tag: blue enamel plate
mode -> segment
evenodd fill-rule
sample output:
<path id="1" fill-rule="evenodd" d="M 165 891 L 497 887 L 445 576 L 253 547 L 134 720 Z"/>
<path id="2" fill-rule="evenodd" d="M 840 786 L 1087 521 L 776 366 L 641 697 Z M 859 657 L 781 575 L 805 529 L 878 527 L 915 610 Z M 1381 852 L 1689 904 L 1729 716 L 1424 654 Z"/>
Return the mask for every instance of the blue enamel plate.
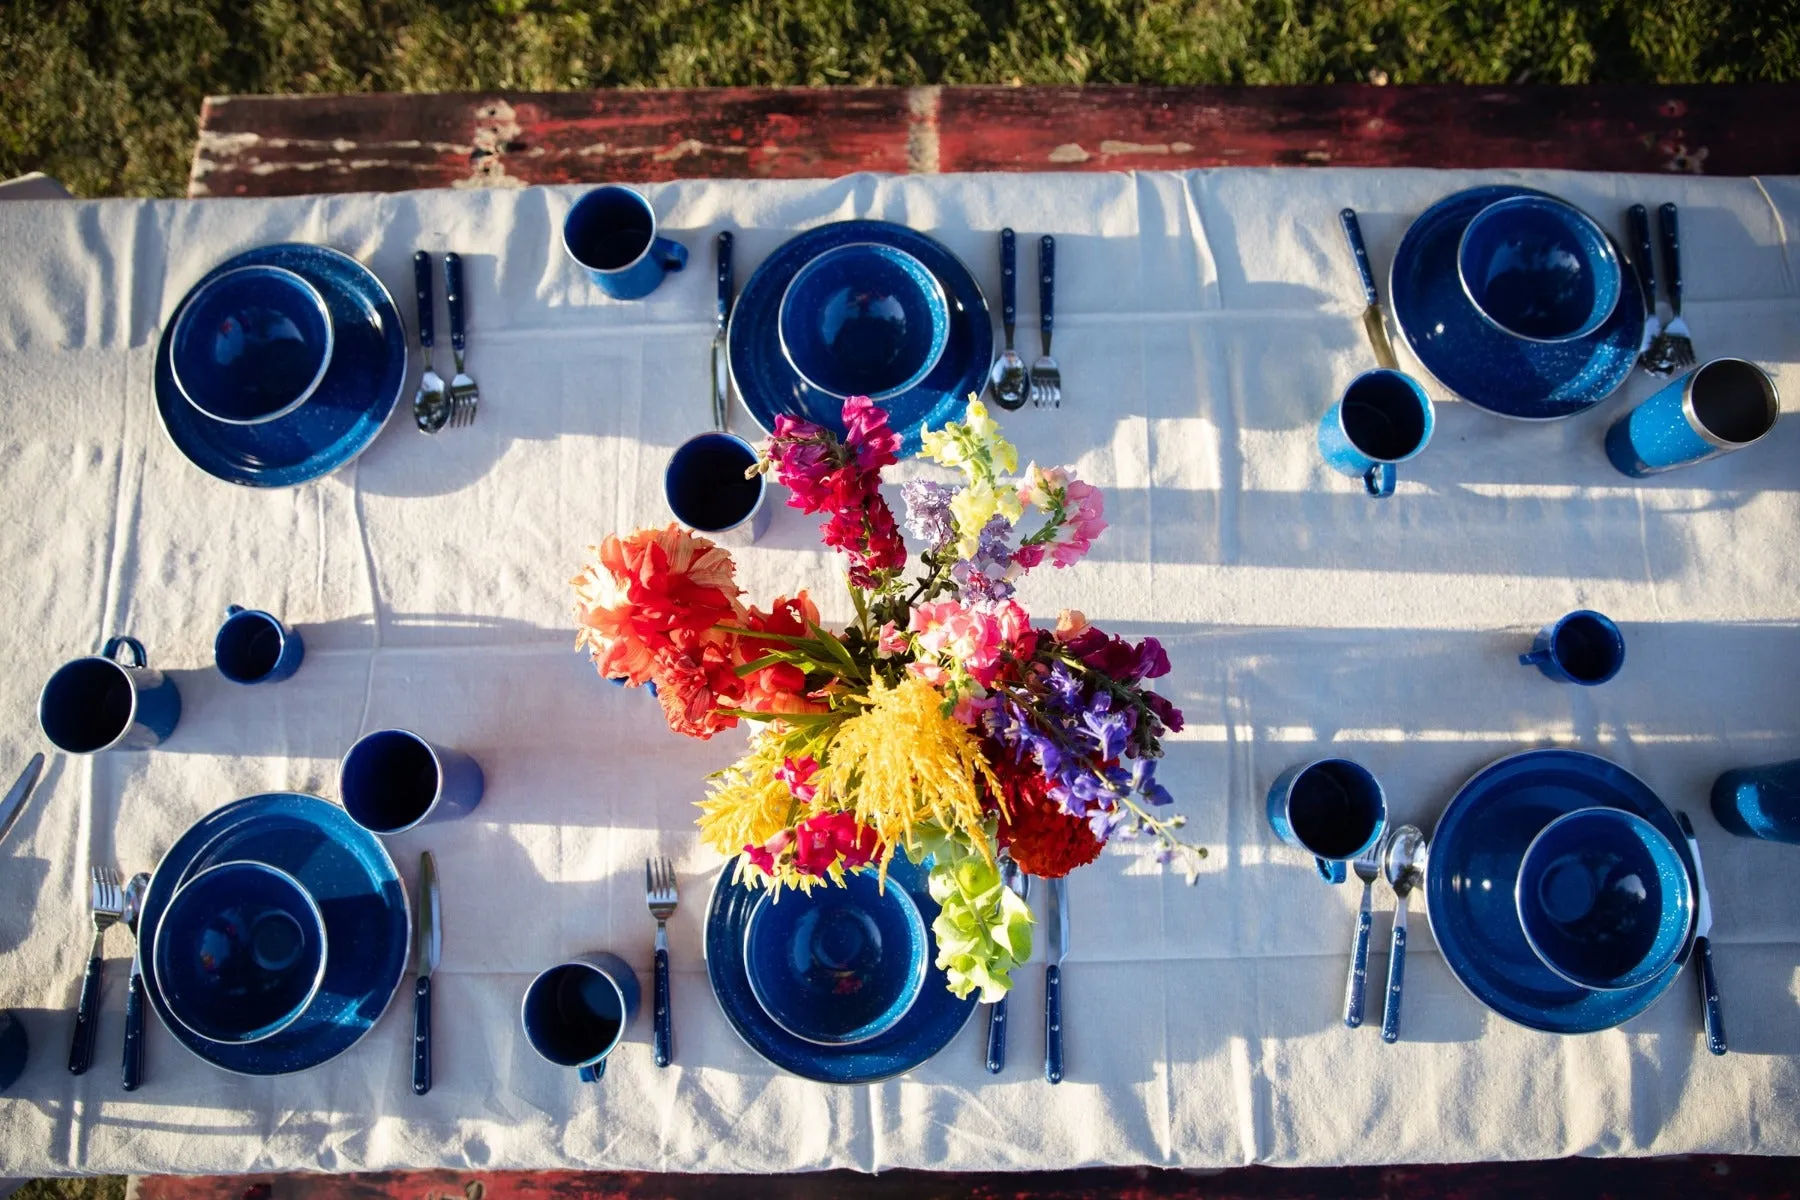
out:
<path id="1" fill-rule="evenodd" d="M 1550 821 L 1578 809 L 1605 805 L 1644 817 L 1674 844 L 1691 881 L 1696 871 L 1684 837 L 1670 811 L 1646 785 L 1624 769 L 1600 757 L 1578 751 L 1547 749 L 1514 754 L 1486 767 L 1465 784 L 1446 808 L 1429 843 L 1425 888 L 1430 926 L 1448 967 L 1477 999 L 1504 1017 L 1527 1027 L 1551 1033 L 1585 1033 L 1611 1028 L 1644 1012 L 1678 976 L 1691 946 L 1691 938 L 1673 965 L 1649 982 L 1624 990 L 1596 991 L 1569 982 L 1549 970 L 1532 952 L 1517 914 L 1513 890 L 1527 846 Z"/>
<path id="2" fill-rule="evenodd" d="M 959 1001 L 948 991 L 944 972 L 930 964 L 920 994 L 909 1010 L 890 1029 L 866 1041 L 834 1045 L 808 1042 L 782 1029 L 756 1000 L 745 965 L 745 927 L 763 889 L 729 881 L 735 867 L 727 865 L 715 883 L 706 919 L 705 946 L 708 971 L 713 990 L 730 1025 L 753 1050 L 779 1068 L 813 1081 L 846 1085 L 865 1084 L 904 1073 L 929 1060 L 953 1040 L 979 1003 L 974 993 Z M 887 885 L 905 887 L 928 929 L 940 910 L 926 887 L 926 872 L 897 854 L 889 870 Z M 935 959 L 934 944 L 927 947 L 927 955 Z"/>
<path id="3" fill-rule="evenodd" d="M 201 470 L 226 482 L 253 487 L 295 486 L 336 471 L 366 449 L 385 424 L 405 386 L 407 374 L 406 332 L 394 302 L 381 281 L 364 265 L 339 251 L 312 244 L 284 243 L 255 248 L 222 263 L 194 286 L 165 324 L 157 354 L 154 384 L 156 404 L 163 426 L 178 450 Z M 336 347 L 317 390 L 293 412 L 261 424 L 239 425 L 212 420 L 192 406 L 177 387 L 171 364 L 171 338 L 181 312 L 201 284 L 230 270 L 250 265 L 272 265 L 290 270 L 315 286 L 323 297 L 331 316 Z"/>
<path id="4" fill-rule="evenodd" d="M 317 994 L 297 1021 L 264 1040 L 242 1044 L 223 1044 L 203 1039 L 176 1021 L 161 996 L 153 955 L 143 955 L 145 994 L 172 1035 L 199 1058 L 234 1073 L 259 1076 L 292 1073 L 325 1063 L 357 1042 L 385 1011 L 406 968 L 412 928 L 406 894 L 393 862 L 376 836 L 355 825 L 341 807 L 305 793 L 269 793 L 234 801 L 195 823 L 173 846 L 154 872 L 139 919 L 138 942 L 150 947 L 173 894 L 182 883 L 204 869 L 225 862 L 249 860 L 275 867 L 294 877 L 314 899 L 323 915 L 328 948 L 325 975 Z"/>
<path id="5" fill-rule="evenodd" d="M 781 246 L 759 265 L 734 303 L 727 339 L 728 361 L 733 385 L 753 419 L 767 432 L 773 431 L 776 416 L 786 415 L 811 421 L 842 435 L 841 399 L 807 385 L 783 355 L 779 325 L 780 302 L 795 274 L 820 253 L 844 245 L 867 241 L 900 249 L 921 261 L 942 285 L 950 312 L 949 340 L 936 366 L 916 386 L 879 403 L 889 414 L 889 425 L 903 435 L 902 458 L 919 453 L 923 430 L 939 428 L 961 415 L 970 394 L 979 394 L 984 386 L 993 356 L 993 332 L 989 307 L 979 286 L 964 264 L 937 240 L 904 226 L 881 221 L 855 220 L 826 225 L 798 235 Z"/>
<path id="6" fill-rule="evenodd" d="M 1389 293 L 1393 314 L 1401 334 L 1427 372 L 1445 389 L 1475 405 L 1503 416 L 1534 421 L 1570 417 L 1598 404 L 1625 383 L 1635 364 L 1646 319 L 1635 275 L 1627 273 L 1617 306 L 1594 334 L 1564 343 L 1537 343 L 1511 337 L 1484 319 L 1464 292 L 1457 273 L 1458 246 L 1465 228 L 1480 210 L 1497 200 L 1544 193 L 1516 186 L 1484 186 L 1457 193 L 1432 206 L 1412 223 L 1397 249 L 1391 267 Z"/>

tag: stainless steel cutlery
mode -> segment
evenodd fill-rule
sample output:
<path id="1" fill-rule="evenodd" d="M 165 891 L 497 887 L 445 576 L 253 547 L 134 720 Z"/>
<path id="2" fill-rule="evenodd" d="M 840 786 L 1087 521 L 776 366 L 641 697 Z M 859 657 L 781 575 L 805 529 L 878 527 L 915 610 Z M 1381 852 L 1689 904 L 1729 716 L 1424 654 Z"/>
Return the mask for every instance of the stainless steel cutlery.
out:
<path id="1" fill-rule="evenodd" d="M 729 370 L 727 333 L 734 297 L 732 250 L 735 236 L 729 231 L 721 231 L 716 241 L 717 296 L 715 314 L 715 331 L 711 346 L 713 426 L 716 431 L 729 432 Z"/>
<path id="2" fill-rule="evenodd" d="M 1016 262 L 1016 236 L 1012 228 L 1002 228 L 1001 233 L 1001 284 L 1004 348 L 990 370 L 989 392 L 997 406 L 1010 411 L 1023 408 L 1031 391 L 1031 381 L 1024 362 L 1014 347 L 1017 311 Z"/>
<path id="3" fill-rule="evenodd" d="M 0 845 L 2 845 L 20 816 L 40 776 L 45 761 L 43 753 L 34 754 L 0 803 Z"/>
<path id="4" fill-rule="evenodd" d="M 1003 996 L 989 1007 L 989 1024 L 985 1060 L 986 1070 L 996 1075 L 1003 1070 L 1005 1061 L 1007 998 Z M 1030 878 L 1009 855 L 1002 852 L 1001 865 L 1002 883 L 1022 900 L 1029 901 Z"/>
<path id="5" fill-rule="evenodd" d="M 1035 408 L 1060 408 L 1062 382 L 1059 365 L 1051 355 L 1051 347 L 1054 319 L 1054 266 L 1055 244 L 1053 236 L 1045 235 L 1040 239 L 1038 260 L 1039 278 L 1041 355 L 1030 367 L 1030 393 Z"/>
<path id="6" fill-rule="evenodd" d="M 677 883 L 672 861 L 666 857 L 646 861 L 645 876 L 646 900 L 650 913 L 657 923 L 654 963 L 654 1058 L 658 1067 L 668 1067 L 672 1061 L 672 1019 L 670 1009 L 669 967 L 666 921 L 676 913 L 678 902 Z"/>
<path id="7" fill-rule="evenodd" d="M 434 343 L 434 309 L 432 285 L 432 263 L 428 252 L 421 250 L 414 254 L 415 293 L 419 345 L 423 353 L 424 367 L 413 403 L 413 413 L 416 425 L 423 433 L 434 434 L 445 425 L 450 415 L 450 404 L 443 379 L 435 371 L 432 358 Z"/>
<path id="8" fill-rule="evenodd" d="M 1423 833 L 1413 825 L 1402 825 L 1393 830 L 1387 841 L 1383 857 L 1384 873 L 1397 898 L 1392 930 L 1387 989 L 1381 1036 L 1386 1043 L 1398 1041 L 1410 894 L 1422 877 L 1420 866 L 1425 846 Z"/>
<path id="9" fill-rule="evenodd" d="M 147 871 L 133 875 L 124 889 L 122 919 L 134 940 L 125 1009 L 125 1031 L 123 1044 L 122 1085 L 125 1091 L 135 1091 L 142 1083 L 144 1062 L 144 1016 L 146 1004 L 142 972 L 143 945 L 138 940 L 138 923 L 151 877 Z"/>
<path id="10" fill-rule="evenodd" d="M 1709 934 L 1712 923 L 1710 895 L 1705 879 L 1699 845 L 1691 822 L 1685 812 L 1677 811 L 1675 815 L 1688 845 L 1695 865 L 1696 901 L 1693 952 L 1700 992 L 1708 1049 L 1713 1055 L 1724 1055 L 1728 1048 L 1722 1017 L 1720 994 L 1714 970 Z"/>
<path id="11" fill-rule="evenodd" d="M 414 1016 L 413 1074 L 412 1085 L 415 1094 L 423 1095 L 429 1092 L 432 1082 L 431 1033 L 431 1011 L 432 975 L 440 962 L 442 945 L 441 900 L 438 875 L 433 855 L 428 851 L 421 854 L 415 937 L 416 973 Z"/>
<path id="12" fill-rule="evenodd" d="M 97 1028 L 103 980 L 102 946 L 105 932 L 122 917 L 124 902 L 120 879 L 116 871 L 106 867 L 94 867 L 91 871 L 90 904 L 94 932 L 78 1005 L 68 1066 L 71 1073 L 83 1074 L 91 1064 Z"/>
<path id="13" fill-rule="evenodd" d="M 1372 270 L 1370 266 L 1357 215 L 1353 209 L 1346 207 L 1340 211 L 1340 222 L 1353 255 L 1365 296 L 1366 306 L 1362 316 L 1362 322 L 1379 366 L 1388 370 L 1398 370 L 1398 364 L 1387 331 Z"/>
<path id="14" fill-rule="evenodd" d="M 475 420 L 480 400 L 477 385 L 465 368 L 466 333 L 465 324 L 465 305 L 461 256 L 450 251 L 444 255 L 446 298 L 452 347 L 456 373 L 449 386 L 450 424 L 454 427 L 466 426 Z"/>
<path id="15" fill-rule="evenodd" d="M 1357 1029 L 1363 1022 L 1368 952 L 1372 928 L 1373 885 L 1382 873 L 1382 856 L 1387 840 L 1381 836 L 1367 851 L 1352 861 L 1353 871 L 1363 886 L 1350 970 L 1347 980 L 1344 1019 L 1346 1026 Z"/>
<path id="16" fill-rule="evenodd" d="M 1663 329 L 1659 339 L 1660 352 L 1658 356 L 1669 373 L 1695 366 L 1696 356 L 1688 328 L 1682 314 L 1683 282 L 1680 259 L 1678 212 L 1675 203 L 1665 203 L 1659 207 L 1659 224 L 1672 318 Z"/>
<path id="17" fill-rule="evenodd" d="M 1064 1075 L 1064 1059 L 1062 1030 L 1061 969 L 1067 953 L 1069 941 L 1069 918 L 1066 876 L 1049 879 L 1048 928 L 1048 960 L 1045 972 L 1045 1079 L 1052 1084 L 1060 1083 Z"/>

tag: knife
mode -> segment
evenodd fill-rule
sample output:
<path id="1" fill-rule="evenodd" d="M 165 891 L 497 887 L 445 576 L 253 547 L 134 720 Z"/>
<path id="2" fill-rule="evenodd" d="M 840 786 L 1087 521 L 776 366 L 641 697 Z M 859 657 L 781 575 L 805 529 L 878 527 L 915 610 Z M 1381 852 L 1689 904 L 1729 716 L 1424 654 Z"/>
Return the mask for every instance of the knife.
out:
<path id="1" fill-rule="evenodd" d="M 1387 333 L 1375 283 L 1356 213 L 1353 209 L 1347 207 L 1340 211 L 1340 221 L 1354 258 L 1363 288 L 1367 305 L 1362 315 L 1362 321 L 1379 366 L 1389 370 L 1398 370 L 1398 364 Z"/>
<path id="2" fill-rule="evenodd" d="M 730 231 L 721 231 L 716 240 L 717 295 L 715 333 L 711 349 L 713 384 L 713 418 L 716 431 L 728 431 L 729 415 L 729 376 L 727 346 L 727 327 L 733 304 L 732 250 L 734 238 Z"/>
<path id="3" fill-rule="evenodd" d="M 419 897 L 416 935 L 417 947 L 414 1026 L 413 1091 L 420 1096 L 426 1094 L 431 1088 L 431 975 L 440 962 L 442 937 L 439 883 L 433 855 L 428 851 L 421 854 Z"/>
<path id="4" fill-rule="evenodd" d="M 1705 881 L 1699 846 L 1691 822 L 1685 813 L 1677 811 L 1676 816 L 1695 863 L 1697 904 L 1694 931 L 1694 946 L 1709 1051 L 1715 1055 L 1724 1055 L 1728 1048 L 1723 1024 L 1720 997 L 1712 960 L 1709 935 L 1712 922 L 1710 895 Z"/>
<path id="5" fill-rule="evenodd" d="M 0 804 L 0 845 L 4 842 L 23 810 L 25 804 L 38 780 L 45 760 L 43 753 L 34 754 Z"/>
<path id="6" fill-rule="evenodd" d="M 1049 880 L 1048 924 L 1050 932 L 1049 960 L 1045 971 L 1045 1079 L 1052 1084 L 1060 1083 L 1063 1077 L 1063 1057 L 1061 987 L 1061 966 L 1066 956 L 1069 939 L 1069 921 L 1066 892 L 1066 876 Z"/>
<path id="7" fill-rule="evenodd" d="M 1005 1058 L 1007 999 L 1004 995 L 990 1007 L 988 1037 L 985 1065 L 989 1073 L 998 1074 L 1003 1070 Z M 1028 901 L 1030 876 L 1020 869 L 1015 861 L 1008 855 L 1002 859 L 1002 882 L 1022 900 Z"/>

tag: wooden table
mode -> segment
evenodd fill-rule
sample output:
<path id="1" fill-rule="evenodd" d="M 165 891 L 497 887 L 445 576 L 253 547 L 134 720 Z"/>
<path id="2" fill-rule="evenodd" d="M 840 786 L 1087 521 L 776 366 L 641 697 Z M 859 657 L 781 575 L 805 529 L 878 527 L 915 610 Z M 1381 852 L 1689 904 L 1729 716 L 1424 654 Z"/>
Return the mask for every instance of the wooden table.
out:
<path id="1" fill-rule="evenodd" d="M 858 172 L 1100 171 L 1289 165 L 1551 168 L 1734 175 L 1800 173 L 1800 122 L 1779 117 L 1800 104 L 1800 86 L 1759 84 L 1718 86 L 1118 87 L 1063 88 L 981 87 L 727 89 L 211 98 L 203 107 L 188 195 L 244 196 L 691 178 L 811 178 Z"/>

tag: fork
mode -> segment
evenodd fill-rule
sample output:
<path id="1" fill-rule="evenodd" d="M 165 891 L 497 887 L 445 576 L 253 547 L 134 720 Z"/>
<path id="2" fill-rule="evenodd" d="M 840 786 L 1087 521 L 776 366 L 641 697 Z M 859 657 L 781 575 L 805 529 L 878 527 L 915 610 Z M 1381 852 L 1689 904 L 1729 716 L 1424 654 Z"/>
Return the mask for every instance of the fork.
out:
<path id="1" fill-rule="evenodd" d="M 448 387 L 451 407 L 450 425 L 465 426 L 474 422 L 479 402 L 477 383 L 465 372 L 464 359 L 466 344 L 462 263 L 459 255 L 448 251 L 444 256 L 446 299 L 449 317 L 451 341 L 456 372 Z"/>
<path id="2" fill-rule="evenodd" d="M 671 860 L 665 857 L 657 860 L 646 859 L 645 881 L 647 906 L 657 923 L 654 968 L 654 1057 L 657 1067 L 668 1067 L 672 1061 L 672 1028 L 666 922 L 676 912 L 678 901 L 676 877 Z"/>
<path id="3" fill-rule="evenodd" d="M 1647 315 L 1638 355 L 1638 366 L 1647 373 L 1656 376 L 1669 374 L 1668 368 L 1662 357 L 1665 346 L 1658 314 L 1658 295 L 1652 245 L 1647 210 L 1641 204 L 1631 206 L 1626 213 L 1634 250 L 1636 273 L 1640 283 Z"/>
<path id="4" fill-rule="evenodd" d="M 1663 361 L 1672 369 L 1683 369 L 1695 365 L 1696 357 L 1688 328 L 1682 315 L 1683 283 L 1680 261 L 1678 213 L 1675 203 L 1663 203 L 1658 212 L 1665 269 L 1668 277 L 1667 287 L 1672 315 L 1662 332 Z"/>
<path id="5" fill-rule="evenodd" d="M 1062 381 L 1058 364 L 1051 356 L 1053 320 L 1054 264 L 1055 241 L 1051 235 L 1044 235 L 1039 242 L 1040 322 L 1041 355 L 1030 367 L 1031 394 L 1034 407 L 1060 408 Z"/>
<path id="6" fill-rule="evenodd" d="M 1363 885 L 1363 889 L 1346 992 L 1344 1020 L 1347 1027 L 1356 1028 L 1363 1023 L 1367 961 L 1372 925 L 1372 905 L 1373 885 L 1381 875 L 1381 860 L 1386 838 L 1378 837 L 1370 848 L 1353 860 L 1352 865 L 1355 874 Z"/>
<path id="7" fill-rule="evenodd" d="M 119 874 L 109 867 L 94 867 L 91 871 L 91 889 L 90 896 L 94 933 L 78 1006 L 68 1066 L 72 1074 L 83 1074 L 91 1065 L 101 999 L 103 971 L 102 946 L 105 932 L 122 917 L 123 896 Z"/>

